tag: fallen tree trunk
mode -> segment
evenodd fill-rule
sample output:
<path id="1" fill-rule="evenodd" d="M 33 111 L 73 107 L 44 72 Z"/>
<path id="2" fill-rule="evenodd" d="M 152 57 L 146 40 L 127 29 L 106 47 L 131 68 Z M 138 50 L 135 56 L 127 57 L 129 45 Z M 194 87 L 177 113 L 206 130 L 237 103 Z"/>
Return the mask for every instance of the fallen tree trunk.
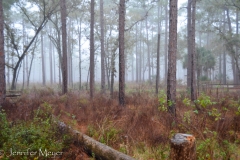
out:
<path id="1" fill-rule="evenodd" d="M 86 135 L 76 130 L 74 130 L 68 127 L 65 123 L 61 122 L 59 122 L 59 126 L 62 128 L 68 128 L 73 135 L 75 140 L 76 140 L 81 144 L 83 145 L 86 150 L 87 151 L 94 155 L 98 158 L 104 160 L 135 160 L 135 159 L 129 156 L 114 149 L 106 145 L 101 143 Z"/>

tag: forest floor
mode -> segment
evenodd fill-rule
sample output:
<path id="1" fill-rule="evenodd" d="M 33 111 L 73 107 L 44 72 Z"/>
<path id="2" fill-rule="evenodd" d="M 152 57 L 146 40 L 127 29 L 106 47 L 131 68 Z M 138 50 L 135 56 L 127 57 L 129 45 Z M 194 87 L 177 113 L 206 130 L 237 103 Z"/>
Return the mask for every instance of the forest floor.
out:
<path id="1" fill-rule="evenodd" d="M 240 159 L 240 102 L 239 91 L 229 92 L 224 92 L 218 91 L 217 95 L 212 92 L 205 94 L 200 94 L 197 100 L 193 103 L 189 100 L 187 92 L 180 90 L 177 95 L 176 110 L 177 115 L 175 119 L 167 112 L 166 94 L 162 91 L 157 97 L 149 90 L 134 88 L 127 90 L 126 101 L 126 106 L 122 107 L 118 105 L 118 95 L 116 91 L 112 100 L 109 96 L 97 93 L 91 101 L 87 92 L 83 91 L 79 92 L 75 91 L 71 91 L 66 95 L 62 95 L 50 88 L 34 89 L 25 91 L 20 97 L 13 99 L 7 99 L 2 108 L 5 110 L 8 120 L 13 126 L 22 122 L 20 121 L 35 121 L 37 112 L 38 118 L 46 117 L 47 113 L 54 116 L 58 119 L 69 125 L 73 128 L 82 132 L 97 140 L 139 160 L 152 160 L 169 159 L 169 139 L 176 133 L 186 133 L 194 135 L 197 140 L 197 157 L 202 160 L 209 159 L 213 160 L 224 159 L 231 159 L 235 160 Z M 93 159 L 85 153 L 83 147 L 79 146 L 69 139 L 67 139 L 70 142 L 64 142 L 64 146 L 62 147 L 63 155 L 58 157 L 60 159 Z M 48 123 L 48 119 L 43 121 Z M 42 114 L 39 113 L 42 109 Z"/>

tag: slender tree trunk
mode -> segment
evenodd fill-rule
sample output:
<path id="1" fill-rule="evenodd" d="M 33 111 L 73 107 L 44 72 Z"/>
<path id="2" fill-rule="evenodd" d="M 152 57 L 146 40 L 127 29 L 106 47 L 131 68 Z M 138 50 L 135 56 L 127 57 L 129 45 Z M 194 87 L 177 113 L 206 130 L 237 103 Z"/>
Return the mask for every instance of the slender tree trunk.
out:
<path id="1" fill-rule="evenodd" d="M 226 80 L 227 82 L 226 77 L 227 77 L 226 72 L 226 46 L 224 46 L 223 55 L 223 75 L 222 76 L 223 80 L 223 84 L 226 84 L 227 83 Z M 223 18 L 223 33 L 226 33 L 226 18 L 225 11 L 224 9 Z"/>
<path id="2" fill-rule="evenodd" d="M 29 87 L 31 73 L 32 67 L 33 62 L 35 54 L 34 54 L 36 47 L 37 43 L 37 39 L 34 44 L 33 51 L 32 50 L 32 55 L 30 63 L 30 66 L 28 71 L 27 82 L 27 87 Z"/>
<path id="3" fill-rule="evenodd" d="M 63 80 L 62 89 L 62 94 L 66 94 L 68 91 L 68 73 L 67 66 L 68 68 L 67 57 L 67 39 L 66 22 L 66 16 L 67 18 L 66 9 L 66 2 L 65 0 L 61 0 L 61 15 L 62 31 L 62 56 L 63 54 L 62 61 L 62 82 Z"/>
<path id="4" fill-rule="evenodd" d="M 71 34 L 71 28 L 70 30 L 71 26 L 70 24 L 68 27 L 68 37 L 67 41 L 68 47 L 67 45 L 68 53 L 67 51 L 68 55 L 67 54 L 68 58 L 67 56 L 68 62 L 68 83 L 70 88 L 72 86 L 71 81 L 71 76 L 72 78 L 71 71 L 71 65 L 72 67 L 71 60 L 72 55 L 71 51 L 72 53 L 71 46 L 71 37 L 70 32 Z M 71 23 L 71 20 L 68 22 Z"/>
<path id="5" fill-rule="evenodd" d="M 7 63 L 10 64 L 10 54 L 9 45 L 10 45 L 9 41 L 9 37 L 7 37 Z M 7 67 L 7 84 L 9 88 L 10 86 L 10 69 L 11 68 Z"/>
<path id="6" fill-rule="evenodd" d="M 105 91 L 105 60 L 104 62 L 105 58 L 105 54 L 104 43 L 105 45 L 104 37 L 105 39 L 104 32 L 104 17 L 103 4 L 103 0 L 100 0 L 100 20 L 101 36 L 101 41 L 100 39 L 101 43 L 101 90 L 103 94 Z"/>
<path id="7" fill-rule="evenodd" d="M 131 60 L 132 58 L 131 62 L 131 66 L 132 70 L 131 69 L 132 73 L 131 71 L 132 75 L 131 81 L 134 82 L 134 52 L 132 52 L 131 55 Z"/>
<path id="8" fill-rule="evenodd" d="M 22 26 L 23 24 L 22 33 L 23 38 L 22 36 L 23 44 L 23 53 L 24 51 L 26 38 L 25 33 L 25 24 L 24 20 L 22 20 Z M 25 59 L 27 58 L 23 59 L 23 70 L 22 68 L 23 73 L 23 77 L 22 90 L 24 89 L 25 85 L 25 71 L 26 73 L 25 66 L 26 68 L 25 63 Z"/>
<path id="9" fill-rule="evenodd" d="M 42 64 L 42 84 L 45 85 L 46 85 L 45 70 L 45 56 L 44 55 L 45 53 L 43 39 L 43 34 L 41 31 L 41 50 Z"/>
<path id="10" fill-rule="evenodd" d="M 176 100 L 176 63 L 177 45 L 177 27 L 178 9 L 177 5 L 178 1 L 176 0 L 170 0 L 170 8 L 169 19 L 170 17 L 169 26 L 169 39 L 168 58 L 168 66 L 167 93 L 168 110 L 175 118 L 176 114 L 176 110 L 175 106 Z"/>
<path id="11" fill-rule="evenodd" d="M 238 24 L 239 18 L 239 9 L 236 9 L 236 34 L 238 38 L 239 34 L 239 22 Z M 240 76 L 239 78 L 238 73 L 236 70 L 235 74 L 236 76 L 236 80 L 235 84 L 239 84 Z M 239 48 L 236 44 L 236 55 L 239 55 Z"/>
<path id="12" fill-rule="evenodd" d="M 95 3 L 94 5 L 95 1 L 93 0 L 91 0 L 91 15 L 90 30 L 90 98 L 93 98 L 94 90 L 94 9 Z"/>
<path id="13" fill-rule="evenodd" d="M 160 68 L 160 35 L 161 27 L 160 22 L 161 24 L 160 19 L 160 5 L 158 0 L 158 33 L 157 48 L 157 64 L 156 73 L 157 71 L 156 76 L 156 86 L 155 91 L 157 96 L 159 92 L 158 90 L 159 84 Z"/>
<path id="14" fill-rule="evenodd" d="M 196 77 L 195 70 L 196 72 L 195 68 L 196 58 L 195 60 L 196 55 L 195 40 L 195 23 L 196 7 L 196 0 L 192 0 L 192 22 L 191 27 L 192 27 L 191 31 L 192 47 L 191 46 L 192 51 L 190 52 L 192 52 L 191 59 L 191 99 L 192 101 L 196 100 L 197 96 L 196 98 L 196 79 L 195 75 Z"/>
<path id="15" fill-rule="evenodd" d="M 147 17 L 145 22 L 146 28 L 146 34 L 147 38 L 146 36 L 147 40 L 146 38 L 147 50 L 147 57 L 148 71 L 148 79 L 151 85 L 152 82 L 151 77 L 151 72 L 150 57 L 150 48 L 149 44 L 150 46 L 149 42 L 149 38 L 148 27 L 149 29 L 148 24 L 148 20 Z"/>
<path id="16" fill-rule="evenodd" d="M 29 63 L 28 65 L 29 61 L 28 63 L 29 58 L 29 54 L 27 54 L 26 57 L 26 78 L 28 81 L 29 74 L 28 76 L 29 72 Z M 29 85 L 27 81 L 26 80 L 27 86 L 28 88 L 29 86 Z"/>
<path id="17" fill-rule="evenodd" d="M 59 86 L 60 86 L 64 87 L 62 85 L 62 75 L 61 77 L 62 73 L 61 66 L 60 67 L 61 63 L 59 61 L 59 65 L 58 69 L 59 73 L 58 72 L 59 76 Z"/>
<path id="18" fill-rule="evenodd" d="M 168 1 L 166 1 L 165 10 L 165 45 L 164 50 L 165 54 L 164 55 L 165 65 L 164 69 L 165 67 L 165 84 L 167 84 L 167 77 L 168 67 L 167 69 L 168 63 L 167 65 L 168 61 L 168 57 L 167 59 L 168 55 Z"/>
<path id="19" fill-rule="evenodd" d="M 1 106 L 3 102 L 4 102 L 6 94 L 6 89 L 5 72 L 5 62 L 4 45 L 4 18 L 3 9 L 2 0 L 0 0 L 0 104 Z"/>
<path id="20" fill-rule="evenodd" d="M 113 49 L 111 59 L 111 78 L 110 91 L 110 95 L 113 100 L 114 85 L 114 78 L 116 70 L 115 67 L 115 57 L 116 53 L 114 52 L 117 50 Z"/>
<path id="21" fill-rule="evenodd" d="M 141 21 L 140 24 L 140 31 L 139 46 L 139 62 L 140 60 L 139 64 L 140 62 L 139 73 L 140 82 L 143 82 L 144 80 L 144 71 L 143 66 L 144 66 L 143 62 L 143 58 L 142 49 L 143 48 L 142 45 L 142 41 L 143 33 L 142 35 L 143 26 Z"/>
<path id="22" fill-rule="evenodd" d="M 50 82 L 52 86 L 53 82 L 53 63 L 52 60 L 53 62 L 52 54 L 53 56 L 52 47 L 52 43 L 49 38 L 49 54 L 50 68 Z M 51 32 L 51 27 L 50 29 L 50 34 Z"/>
<path id="23" fill-rule="evenodd" d="M 155 69 L 154 71 L 155 67 L 154 63 L 155 59 L 154 54 L 155 54 L 155 50 L 154 45 L 151 44 L 151 63 L 152 71 L 151 75 L 155 75 Z M 154 31 L 154 26 L 152 26 L 152 30 L 151 39 L 154 39 L 154 33 L 155 29 Z"/>
<path id="24" fill-rule="evenodd" d="M 74 32 L 73 27 L 74 29 L 73 23 L 72 21 L 72 28 L 71 32 L 72 36 L 70 37 L 72 37 L 71 46 L 71 57 L 70 61 L 71 65 L 70 64 L 71 70 L 71 87 L 74 88 L 73 81 L 74 83 L 74 79 L 73 64 L 73 59 L 74 47 L 73 38 Z"/>
<path id="25" fill-rule="evenodd" d="M 56 67 L 55 56 L 55 52 L 54 47 L 52 47 L 53 59 L 53 69 L 54 77 L 53 75 L 54 85 L 56 82 Z"/>
<path id="26" fill-rule="evenodd" d="M 79 38 L 78 36 L 79 41 L 78 39 L 79 43 L 79 90 L 81 90 L 82 81 L 81 83 L 82 79 L 82 76 L 81 78 L 82 74 L 81 72 L 82 72 L 81 68 L 82 68 L 81 64 L 82 66 L 82 59 L 81 55 L 82 57 L 81 52 L 81 38 L 82 34 L 81 36 L 82 32 L 81 29 L 82 31 L 81 27 L 82 29 L 82 23 L 80 19 L 79 29 L 78 27 L 78 32 Z"/>
<path id="27" fill-rule="evenodd" d="M 120 0 L 119 7 L 119 103 L 121 106 L 125 106 L 125 66 L 124 49 L 124 39 L 125 21 L 125 0 Z"/>
<path id="28" fill-rule="evenodd" d="M 224 54 L 220 53 L 219 56 L 219 76 L 220 84 L 222 84 L 222 55 Z"/>
<path id="29" fill-rule="evenodd" d="M 109 43 L 107 40 L 106 49 L 107 53 L 106 51 L 107 54 L 105 55 L 106 69 L 107 82 L 108 84 L 107 83 L 108 87 L 108 90 L 110 90 L 110 71 L 111 73 L 110 68 L 110 60 L 109 47 Z"/>
<path id="30" fill-rule="evenodd" d="M 190 91 L 191 87 L 191 80 L 192 66 L 191 61 L 192 63 L 192 0 L 188 0 L 187 13 L 187 47 L 188 45 L 187 50 L 188 54 L 187 63 L 187 90 Z"/>
<path id="31" fill-rule="evenodd" d="M 136 54 L 136 81 L 138 84 L 139 80 L 139 60 L 138 45 L 138 25 L 136 25 L 136 38 L 135 36 L 136 40 L 136 46 L 135 50 Z"/>
<path id="32" fill-rule="evenodd" d="M 236 71 L 236 65 L 237 65 L 234 60 L 235 57 L 236 59 L 236 54 L 233 48 L 234 46 L 231 44 L 229 44 L 229 47 L 231 47 L 229 51 L 231 56 L 231 60 L 233 75 L 233 81 L 236 82 L 236 73 L 235 75 Z M 229 13 L 229 9 L 227 7 L 226 9 L 227 17 L 227 21 L 228 25 L 229 33 L 231 36 L 232 39 L 232 30 L 231 21 Z M 231 41 L 230 43 L 232 43 Z"/>
<path id="33" fill-rule="evenodd" d="M 31 71 L 34 58 L 34 54 L 33 52 L 32 57 L 30 62 L 30 66 L 28 76 L 27 83 L 27 87 L 29 87 L 30 79 Z"/>

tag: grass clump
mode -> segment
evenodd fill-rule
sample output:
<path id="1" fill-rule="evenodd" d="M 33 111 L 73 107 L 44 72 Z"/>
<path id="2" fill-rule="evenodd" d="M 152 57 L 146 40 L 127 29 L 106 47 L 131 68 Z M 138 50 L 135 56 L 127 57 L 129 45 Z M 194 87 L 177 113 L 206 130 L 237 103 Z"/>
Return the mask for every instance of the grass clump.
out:
<path id="1" fill-rule="evenodd" d="M 8 123 L 7 116 L 4 110 L 0 110 L 0 128 L 1 126 L 0 135 L 0 150 L 5 154 L 0 157 L 4 160 L 17 159 L 22 159 L 20 160 L 29 159 L 41 159 L 56 158 L 56 153 L 58 156 L 62 155 L 63 148 L 67 148 L 66 142 L 71 139 L 69 133 L 65 132 L 61 134 L 58 126 L 52 117 L 51 110 L 51 106 L 45 102 L 35 112 L 33 119 L 28 121 L 20 121 L 12 123 Z"/>

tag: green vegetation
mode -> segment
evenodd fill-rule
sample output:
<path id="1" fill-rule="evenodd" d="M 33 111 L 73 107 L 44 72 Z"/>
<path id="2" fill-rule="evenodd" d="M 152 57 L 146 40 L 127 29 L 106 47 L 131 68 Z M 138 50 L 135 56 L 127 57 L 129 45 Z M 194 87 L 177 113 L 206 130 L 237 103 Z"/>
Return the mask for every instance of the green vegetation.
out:
<path id="1" fill-rule="evenodd" d="M 108 118 L 104 118 L 102 123 L 97 124 L 97 128 L 96 129 L 93 125 L 89 125 L 88 128 L 87 133 L 88 131 L 88 135 L 98 140 L 98 141 L 107 145 L 113 144 L 117 142 L 118 141 L 120 141 L 120 137 L 119 136 L 121 131 L 115 128 L 113 122 L 109 121 Z"/>
<path id="2" fill-rule="evenodd" d="M 45 159 L 63 155 L 62 154 L 63 148 L 69 147 L 69 141 L 71 144 L 71 138 L 67 131 L 61 132 L 61 130 L 53 119 L 51 112 L 52 110 L 51 105 L 45 102 L 35 111 L 34 118 L 30 120 L 26 121 L 19 121 L 15 123 L 9 123 L 7 120 L 7 116 L 4 110 L 0 110 L 0 150 L 4 151 L 3 160 L 18 159 L 24 160 L 29 158 L 34 159 Z"/>

